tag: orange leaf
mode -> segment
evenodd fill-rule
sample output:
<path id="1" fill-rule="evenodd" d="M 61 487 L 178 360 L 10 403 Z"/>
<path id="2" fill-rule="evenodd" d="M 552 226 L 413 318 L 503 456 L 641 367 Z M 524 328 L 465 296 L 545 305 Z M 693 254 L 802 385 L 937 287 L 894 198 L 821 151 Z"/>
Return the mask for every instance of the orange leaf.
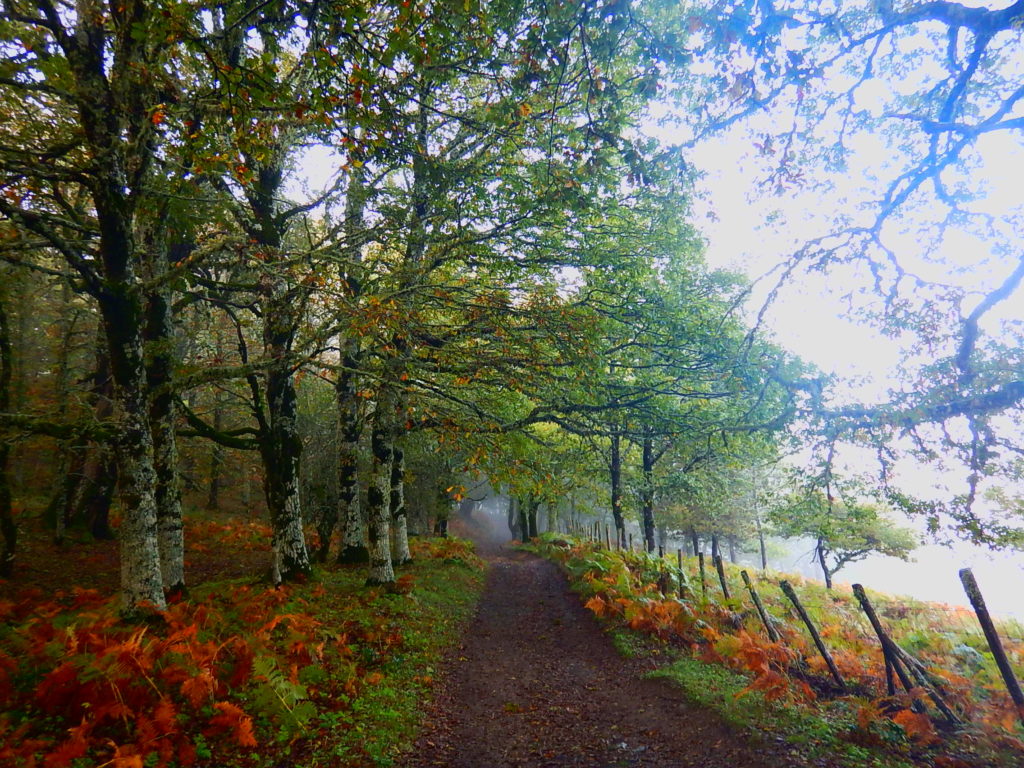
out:
<path id="1" fill-rule="evenodd" d="M 223 701 L 214 703 L 214 708 L 220 713 L 211 718 L 210 723 L 213 728 L 214 733 L 206 733 L 212 735 L 221 730 L 230 730 L 233 737 L 239 746 L 256 747 L 257 743 L 254 735 L 252 718 L 246 714 L 241 708 L 231 702 Z"/>
<path id="2" fill-rule="evenodd" d="M 916 713 L 908 709 L 900 710 L 892 720 L 902 727 L 909 738 L 923 744 L 928 744 L 939 741 L 931 722 L 926 713 Z"/>

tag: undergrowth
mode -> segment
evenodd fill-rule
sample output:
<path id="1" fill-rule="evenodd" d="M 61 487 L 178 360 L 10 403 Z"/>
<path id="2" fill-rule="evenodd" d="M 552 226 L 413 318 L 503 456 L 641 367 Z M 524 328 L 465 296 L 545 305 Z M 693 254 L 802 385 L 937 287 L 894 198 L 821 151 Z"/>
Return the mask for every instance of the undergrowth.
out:
<path id="1" fill-rule="evenodd" d="M 640 553 L 609 551 L 571 537 L 544 535 L 536 545 L 538 552 L 561 563 L 590 611 L 603 621 L 619 650 L 629 656 L 652 655 L 667 661 L 655 674 L 676 681 L 694 702 L 713 708 L 733 725 L 783 738 L 810 755 L 822 755 L 850 766 L 896 766 L 911 761 L 947 768 L 1018 766 L 1024 763 L 1024 730 L 982 639 L 947 623 L 930 625 L 927 611 L 910 611 L 905 603 L 872 593 L 872 600 L 892 636 L 923 663 L 934 685 L 963 722 L 953 727 L 936 711 L 917 711 L 908 694 L 888 695 L 880 646 L 851 594 L 790 577 L 830 650 L 848 690 L 840 691 L 777 583 L 782 574 L 749 574 L 781 639 L 771 641 L 740 579 L 738 567 L 726 565 L 731 597 L 726 599 L 712 570 L 702 586 L 696 558 L 684 558 L 681 575 L 675 561 Z M 1023 648 L 1011 642 L 1009 651 L 1019 664 Z M 914 688 L 913 698 L 927 700 L 924 689 Z"/>
<path id="2" fill-rule="evenodd" d="M 238 581 L 206 584 L 146 623 L 129 624 L 119 620 L 116 602 L 92 590 L 76 589 L 50 600 L 30 591 L 0 607 L 0 765 L 57 768 L 145 768 L 203 766 L 258 768 L 285 763 L 307 766 L 390 765 L 417 731 L 442 651 L 452 643 L 482 588 L 481 565 L 467 542 L 454 539 L 421 539 L 413 541 L 414 564 L 405 569 L 394 592 L 363 588 L 363 569 L 328 568 L 304 584 L 275 588 Z"/>

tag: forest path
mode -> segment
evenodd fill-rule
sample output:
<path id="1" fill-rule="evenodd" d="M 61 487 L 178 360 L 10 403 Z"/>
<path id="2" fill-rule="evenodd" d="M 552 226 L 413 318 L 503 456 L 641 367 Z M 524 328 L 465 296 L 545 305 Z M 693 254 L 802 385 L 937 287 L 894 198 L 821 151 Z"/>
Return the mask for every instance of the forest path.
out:
<path id="1" fill-rule="evenodd" d="M 753 743 L 729 728 L 717 715 L 684 702 L 680 691 L 664 681 L 641 679 L 638 664 L 621 657 L 573 592 L 557 565 L 530 554 L 481 543 L 477 549 L 490 565 L 488 579 L 476 615 L 442 672 L 436 699 L 427 712 L 427 727 L 404 764 L 409 767 L 450 766 L 459 768 L 542 767 L 649 767 L 784 768 L 809 766 L 783 744 Z"/>

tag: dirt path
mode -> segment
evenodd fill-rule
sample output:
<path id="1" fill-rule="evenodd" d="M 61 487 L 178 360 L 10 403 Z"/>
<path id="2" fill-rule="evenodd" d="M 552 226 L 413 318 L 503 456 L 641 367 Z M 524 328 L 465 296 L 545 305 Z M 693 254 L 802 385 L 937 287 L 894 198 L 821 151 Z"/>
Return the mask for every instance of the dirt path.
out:
<path id="1" fill-rule="evenodd" d="M 428 714 L 428 729 L 417 742 L 407 767 L 448 766 L 465 768 L 601 766 L 609 768 L 621 766 L 746 768 L 808 766 L 781 746 L 749 743 L 708 711 L 696 709 L 684 702 L 678 690 L 661 681 L 640 679 L 636 665 L 621 657 L 567 585 L 567 580 L 554 564 L 525 553 L 493 548 L 481 552 L 490 561 L 491 571 L 476 616 L 444 673 L 437 699 Z"/>

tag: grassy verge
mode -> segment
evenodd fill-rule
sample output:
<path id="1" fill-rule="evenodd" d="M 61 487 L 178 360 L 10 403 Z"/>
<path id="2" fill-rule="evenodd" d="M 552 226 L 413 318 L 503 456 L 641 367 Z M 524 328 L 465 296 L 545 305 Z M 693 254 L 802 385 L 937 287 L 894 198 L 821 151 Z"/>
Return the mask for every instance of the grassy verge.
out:
<path id="1" fill-rule="evenodd" d="M 277 589 L 243 580 L 209 582 L 147 624 L 128 625 L 118 619 L 115 602 L 93 590 L 71 590 L 52 599 L 33 594 L 21 600 L 0 602 L 0 765 L 135 768 L 181 767 L 266 768 L 283 764 L 309 766 L 391 766 L 418 732 L 442 654 L 456 640 L 482 589 L 483 569 L 468 543 L 453 539 L 423 539 L 414 543 L 414 564 L 401 570 L 396 590 L 365 589 L 363 569 L 330 567 L 317 572 L 307 583 Z"/>

